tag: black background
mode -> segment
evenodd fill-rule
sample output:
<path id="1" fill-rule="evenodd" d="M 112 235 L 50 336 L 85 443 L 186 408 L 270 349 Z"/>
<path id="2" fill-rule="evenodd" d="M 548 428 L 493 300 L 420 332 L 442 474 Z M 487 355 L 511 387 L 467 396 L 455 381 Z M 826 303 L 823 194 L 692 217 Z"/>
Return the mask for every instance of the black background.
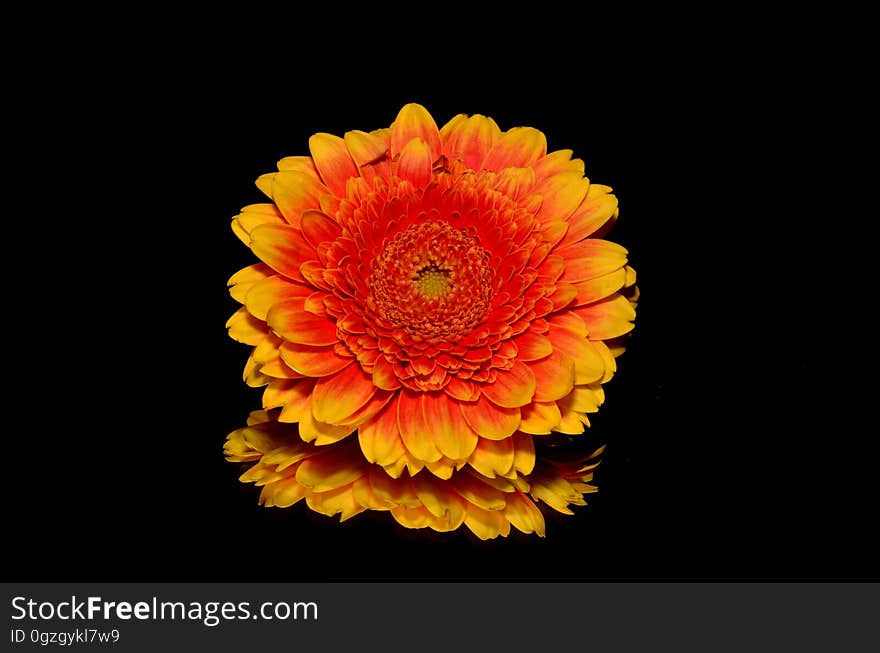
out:
<path id="1" fill-rule="evenodd" d="M 625 36 L 616 55 L 573 47 L 477 63 L 439 48 L 410 63 L 399 53 L 368 65 L 354 55 L 345 66 L 314 65 L 319 49 L 241 65 L 234 50 L 129 60 L 121 69 L 105 68 L 106 52 L 65 63 L 38 92 L 39 129 L 21 209 L 33 231 L 16 279 L 25 278 L 13 349 L 27 357 L 10 378 L 27 392 L 25 408 L 9 408 L 6 514 L 7 575 L 22 580 L 639 579 L 878 578 L 872 495 L 859 445 L 869 437 L 834 409 L 835 364 L 849 345 L 834 338 L 826 316 L 838 310 L 818 288 L 812 217 L 786 203 L 785 156 L 793 155 L 785 108 L 776 102 L 777 81 L 737 61 L 695 62 L 700 52 L 629 52 Z M 228 339 L 223 324 L 236 307 L 224 286 L 229 275 L 256 260 L 228 228 L 240 206 L 264 200 L 252 182 L 285 155 L 306 154 L 309 134 L 388 126 L 404 102 L 424 103 L 440 125 L 459 112 L 491 115 L 503 129 L 524 123 L 545 131 L 551 149 L 572 148 L 593 181 L 613 186 L 620 200 L 621 217 L 610 238 L 628 247 L 642 293 L 635 334 L 589 437 L 609 445 L 597 478 L 600 490 L 574 517 L 548 517 L 547 539 L 520 535 L 481 543 L 464 530 L 449 534 L 403 530 L 385 513 L 365 513 L 342 525 L 299 506 L 284 511 L 257 507 L 258 489 L 236 481 L 241 468 L 223 461 L 223 440 L 260 401 L 240 380 L 248 348 Z"/>

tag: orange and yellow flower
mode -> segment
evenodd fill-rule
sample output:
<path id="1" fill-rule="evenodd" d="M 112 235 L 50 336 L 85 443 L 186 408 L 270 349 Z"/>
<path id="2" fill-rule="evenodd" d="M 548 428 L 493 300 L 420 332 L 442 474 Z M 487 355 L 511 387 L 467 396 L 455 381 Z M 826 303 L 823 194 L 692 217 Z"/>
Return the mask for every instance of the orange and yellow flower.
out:
<path id="1" fill-rule="evenodd" d="M 231 337 L 254 347 L 243 373 L 249 386 L 264 386 L 263 411 L 253 416 L 251 425 L 228 436 L 228 459 L 256 463 L 241 479 L 263 485 L 262 501 L 268 505 L 289 505 L 302 497 L 316 511 L 348 517 L 365 509 L 389 510 L 404 526 L 451 530 L 464 523 L 481 538 L 508 534 L 510 526 L 543 535 L 543 519 L 533 499 L 565 511 L 569 504 L 582 504 L 594 466 L 537 455 L 544 443 L 579 435 L 604 399 L 602 384 L 611 379 L 635 314 L 635 276 L 623 247 L 601 238 L 617 218 L 617 200 L 608 186 L 591 185 L 570 149 L 547 153 L 545 136 L 535 128 L 519 127 L 502 132 L 490 117 L 457 115 L 440 130 L 425 108 L 409 103 L 387 130 L 312 135 L 309 157 L 288 157 L 278 162 L 279 171 L 259 177 L 257 185 L 273 202 L 247 206 L 233 220 L 233 230 L 262 262 L 243 269 L 230 279 L 231 295 L 244 305 L 227 323 Z"/>

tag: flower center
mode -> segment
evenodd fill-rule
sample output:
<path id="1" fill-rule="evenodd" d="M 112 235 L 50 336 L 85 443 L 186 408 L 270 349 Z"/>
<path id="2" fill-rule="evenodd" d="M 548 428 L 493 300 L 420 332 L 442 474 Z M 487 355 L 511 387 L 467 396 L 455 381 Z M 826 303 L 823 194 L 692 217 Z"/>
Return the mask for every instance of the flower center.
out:
<path id="1" fill-rule="evenodd" d="M 450 290 L 449 275 L 449 270 L 443 270 L 432 264 L 423 268 L 417 272 L 414 282 L 421 294 L 428 299 L 433 299 L 445 294 Z"/>
<path id="2" fill-rule="evenodd" d="M 486 313 L 491 300 L 493 272 L 489 264 L 490 254 L 482 248 L 477 238 L 462 230 L 457 230 L 444 221 L 433 221 L 412 225 L 395 235 L 373 262 L 368 282 L 370 293 L 368 305 L 383 321 L 423 338 L 452 338 L 466 334 Z"/>

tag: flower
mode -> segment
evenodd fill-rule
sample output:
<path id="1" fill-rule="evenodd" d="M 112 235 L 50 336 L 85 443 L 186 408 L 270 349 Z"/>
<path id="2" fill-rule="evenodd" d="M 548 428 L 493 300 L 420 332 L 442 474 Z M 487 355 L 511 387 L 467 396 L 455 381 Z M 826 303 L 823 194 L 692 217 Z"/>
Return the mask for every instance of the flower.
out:
<path id="1" fill-rule="evenodd" d="M 560 512 L 572 515 L 569 505 L 585 505 L 582 494 L 597 491 L 591 484 L 599 450 L 592 455 L 577 459 L 565 459 L 551 453 L 536 462 L 532 438 L 524 434 L 514 435 L 514 454 L 510 473 L 505 476 L 488 477 L 466 467 L 446 481 L 428 473 L 391 477 L 380 467 L 367 462 L 352 438 L 323 447 L 299 439 L 296 425 L 277 422 L 277 416 L 265 411 L 253 411 L 246 426 L 231 433 L 224 448 L 229 462 L 255 462 L 240 479 L 261 486 L 260 503 L 267 506 L 288 507 L 304 499 L 312 510 L 329 516 L 340 515 L 343 521 L 366 510 L 389 511 L 397 522 L 408 528 L 428 527 L 441 532 L 455 530 L 463 524 L 482 540 L 508 535 L 512 526 L 525 533 L 545 534 L 545 520 L 535 501 L 540 500 Z"/>
<path id="2" fill-rule="evenodd" d="M 604 399 L 602 384 L 611 379 L 635 314 L 635 276 L 623 247 L 602 238 L 617 218 L 617 200 L 609 187 L 592 184 L 584 177 L 584 164 L 567 149 L 546 154 L 546 137 L 534 128 L 518 127 L 502 132 L 490 117 L 457 115 L 440 130 L 424 106 L 407 104 L 388 130 L 346 132 L 344 138 L 320 133 L 309 138 L 310 157 L 287 157 L 278 162 L 278 172 L 260 176 L 256 184 L 273 202 L 247 206 L 232 221 L 233 230 L 261 261 L 230 278 L 231 295 L 243 305 L 227 322 L 231 337 L 254 347 L 243 372 L 246 384 L 266 388 L 261 399 L 274 443 L 288 440 L 300 469 L 320 460 L 321 476 L 337 468 L 382 473 L 392 486 L 430 483 L 432 488 L 476 482 L 482 487 L 528 485 L 533 496 L 554 505 L 540 483 L 581 473 L 566 465 L 562 476 L 547 472 L 555 466 L 535 460 L 535 443 L 578 436 Z M 277 504 L 272 486 L 282 478 L 315 509 L 324 492 L 278 470 L 279 480 L 266 483 L 263 500 Z M 260 460 L 243 478 L 252 481 L 275 465 L 298 465 L 254 444 L 246 460 Z M 435 525 L 431 520 L 401 519 L 400 502 L 391 511 L 405 525 Z M 356 492 L 350 486 L 344 516 L 351 512 Z M 252 442 L 236 431 L 229 442 Z"/>

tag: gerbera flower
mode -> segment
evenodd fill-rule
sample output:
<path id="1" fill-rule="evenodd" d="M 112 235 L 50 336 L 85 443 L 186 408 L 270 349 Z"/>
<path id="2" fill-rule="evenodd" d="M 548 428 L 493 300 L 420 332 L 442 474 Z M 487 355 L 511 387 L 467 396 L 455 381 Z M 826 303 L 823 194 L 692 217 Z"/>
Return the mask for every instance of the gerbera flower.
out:
<path id="1" fill-rule="evenodd" d="M 591 185 L 569 149 L 547 154 L 545 136 L 535 128 L 519 127 L 502 132 L 490 117 L 457 115 L 440 130 L 423 106 L 408 104 L 389 129 L 310 137 L 311 157 L 288 157 L 278 162 L 279 171 L 259 177 L 257 185 L 273 202 L 248 206 L 233 221 L 233 231 L 263 261 L 238 272 L 230 281 L 232 296 L 244 305 L 228 322 L 231 337 L 254 347 L 243 374 L 249 386 L 266 386 L 262 403 L 275 443 L 289 440 L 293 459 L 264 458 L 276 453 L 233 433 L 229 442 L 250 442 L 246 460 L 261 460 L 254 474 L 298 460 L 320 460 L 320 476 L 335 469 L 366 469 L 393 484 L 419 481 L 440 496 L 465 483 L 512 485 L 553 505 L 540 480 L 563 478 L 536 460 L 534 441 L 579 435 L 604 398 L 602 387 L 613 375 L 621 337 L 633 328 L 636 278 L 623 247 L 601 238 L 617 218 L 617 201 L 608 186 Z M 299 478 L 299 466 L 292 478 L 277 470 L 289 487 L 312 488 L 303 495 L 314 509 L 323 493 Z M 391 511 L 404 525 L 436 525 L 430 520 L 401 520 L 399 503 Z M 500 519 L 492 534 L 506 533 Z"/>

